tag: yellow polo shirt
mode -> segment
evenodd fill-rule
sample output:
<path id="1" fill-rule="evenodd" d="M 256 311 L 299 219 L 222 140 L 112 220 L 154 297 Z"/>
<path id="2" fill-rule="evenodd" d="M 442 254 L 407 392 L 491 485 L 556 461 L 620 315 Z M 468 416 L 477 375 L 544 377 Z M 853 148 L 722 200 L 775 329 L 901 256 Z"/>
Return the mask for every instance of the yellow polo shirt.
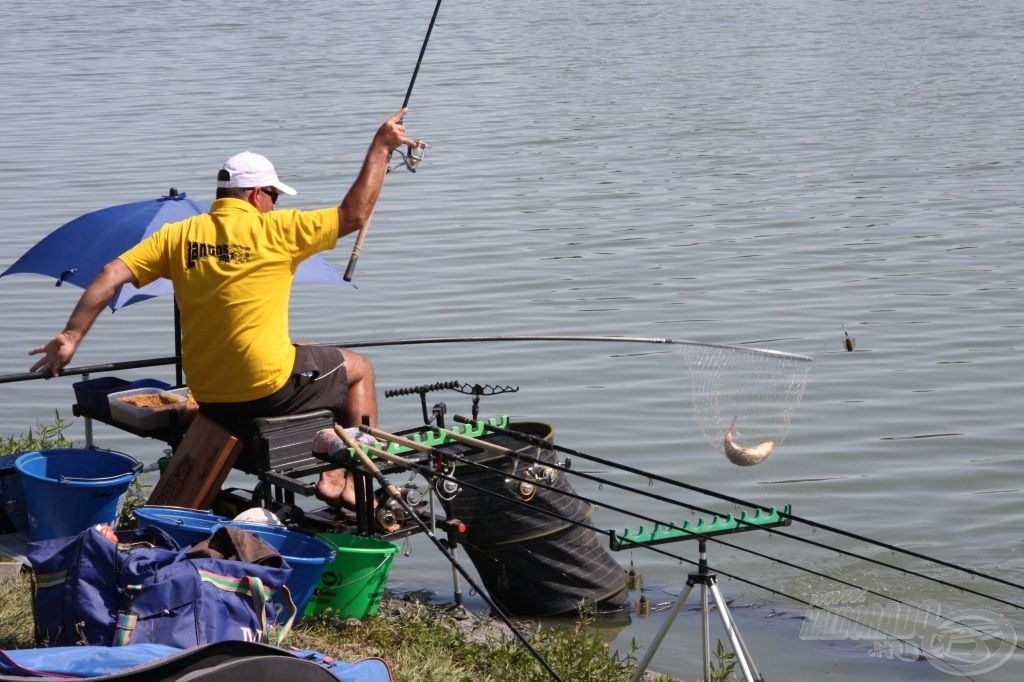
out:
<path id="1" fill-rule="evenodd" d="M 142 286 L 162 276 L 171 280 L 181 314 L 183 366 L 191 391 L 199 402 L 242 402 L 267 396 L 282 387 L 291 374 L 295 353 L 289 334 L 288 311 L 292 278 L 300 262 L 313 254 L 335 247 L 339 227 L 337 208 L 310 211 L 286 210 L 261 213 L 246 201 L 231 198 L 215 200 L 209 212 L 165 226 L 120 256 Z"/>

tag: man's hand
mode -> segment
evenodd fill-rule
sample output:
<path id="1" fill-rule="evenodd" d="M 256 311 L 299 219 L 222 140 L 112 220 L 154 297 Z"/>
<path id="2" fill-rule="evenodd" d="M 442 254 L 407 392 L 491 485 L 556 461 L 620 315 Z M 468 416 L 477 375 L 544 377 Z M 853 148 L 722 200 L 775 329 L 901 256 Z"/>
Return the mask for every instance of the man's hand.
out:
<path id="1" fill-rule="evenodd" d="M 417 143 L 406 135 L 403 119 L 409 108 L 403 108 L 383 123 L 375 134 L 357 179 L 348 191 L 339 207 L 339 239 L 349 233 L 362 230 L 368 224 L 379 196 L 391 153 L 401 145 L 413 145 Z M 361 248 L 361 242 L 357 242 L 357 248 Z M 365 231 L 361 231 L 361 237 L 365 235 Z"/>
<path id="2" fill-rule="evenodd" d="M 68 331 L 62 331 L 45 345 L 30 350 L 28 355 L 46 354 L 35 363 L 29 370 L 35 372 L 49 373 L 53 376 L 58 376 L 61 370 L 70 363 L 78 347 L 78 343 Z"/>
<path id="3" fill-rule="evenodd" d="M 105 266 L 82 295 L 75 307 L 63 331 L 45 345 L 30 350 L 29 355 L 46 354 L 31 367 L 30 371 L 47 373 L 57 377 L 61 370 L 69 364 L 83 338 L 104 307 L 110 303 L 120 286 L 129 282 L 138 284 L 130 270 L 120 258 L 116 258 Z"/>
<path id="4" fill-rule="evenodd" d="M 382 124 L 375 135 L 374 143 L 386 147 L 389 153 L 392 152 L 400 146 L 407 145 L 413 146 L 417 143 L 407 136 L 405 126 L 403 120 L 409 108 L 403 108 Z"/>

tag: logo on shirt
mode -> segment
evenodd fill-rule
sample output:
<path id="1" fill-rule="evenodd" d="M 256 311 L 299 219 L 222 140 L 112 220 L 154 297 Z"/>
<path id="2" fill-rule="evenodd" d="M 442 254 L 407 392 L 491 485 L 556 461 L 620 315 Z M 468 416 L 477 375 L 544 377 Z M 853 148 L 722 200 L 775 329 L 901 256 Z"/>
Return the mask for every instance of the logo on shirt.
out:
<path id="1" fill-rule="evenodd" d="M 228 244 L 212 244 L 186 241 L 186 269 L 191 269 L 203 258 L 215 258 L 224 263 L 241 263 L 248 262 L 252 256 L 250 247 Z"/>

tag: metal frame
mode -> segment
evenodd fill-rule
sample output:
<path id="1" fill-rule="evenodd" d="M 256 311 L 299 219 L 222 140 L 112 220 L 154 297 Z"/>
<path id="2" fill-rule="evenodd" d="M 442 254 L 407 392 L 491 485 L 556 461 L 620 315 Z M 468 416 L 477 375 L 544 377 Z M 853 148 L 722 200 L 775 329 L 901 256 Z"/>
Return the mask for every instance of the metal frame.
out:
<path id="1" fill-rule="evenodd" d="M 709 607 L 708 594 L 712 596 L 746 682 L 763 682 L 763 678 L 755 667 L 745 643 L 723 597 L 718 587 L 716 574 L 709 572 L 706 555 L 706 539 L 700 538 L 699 543 L 698 571 L 688 575 L 685 588 L 635 669 L 631 682 L 639 682 L 682 607 L 687 600 L 695 585 L 701 585 L 701 625 L 704 680 L 711 679 L 711 662 L 709 626 Z"/>

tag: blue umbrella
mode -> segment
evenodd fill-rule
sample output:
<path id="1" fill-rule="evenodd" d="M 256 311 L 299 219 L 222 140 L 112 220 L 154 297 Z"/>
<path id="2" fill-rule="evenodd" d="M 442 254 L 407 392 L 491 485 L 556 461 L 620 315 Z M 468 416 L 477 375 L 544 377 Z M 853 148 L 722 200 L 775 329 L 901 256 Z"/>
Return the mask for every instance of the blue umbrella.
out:
<path id="1" fill-rule="evenodd" d="M 40 241 L 0 275 L 31 273 L 53 276 L 57 287 L 67 282 L 85 289 L 107 263 L 168 223 L 176 222 L 209 210 L 209 204 L 192 200 L 172 188 L 169 195 L 153 200 L 124 204 L 98 210 L 81 216 L 63 225 Z M 129 283 L 121 287 L 109 306 L 113 310 L 157 296 L 174 294 L 170 280 L 160 279 L 138 289 Z M 326 283 L 350 286 L 337 271 L 319 256 L 313 256 L 299 265 L 294 281 L 314 283 Z"/>

